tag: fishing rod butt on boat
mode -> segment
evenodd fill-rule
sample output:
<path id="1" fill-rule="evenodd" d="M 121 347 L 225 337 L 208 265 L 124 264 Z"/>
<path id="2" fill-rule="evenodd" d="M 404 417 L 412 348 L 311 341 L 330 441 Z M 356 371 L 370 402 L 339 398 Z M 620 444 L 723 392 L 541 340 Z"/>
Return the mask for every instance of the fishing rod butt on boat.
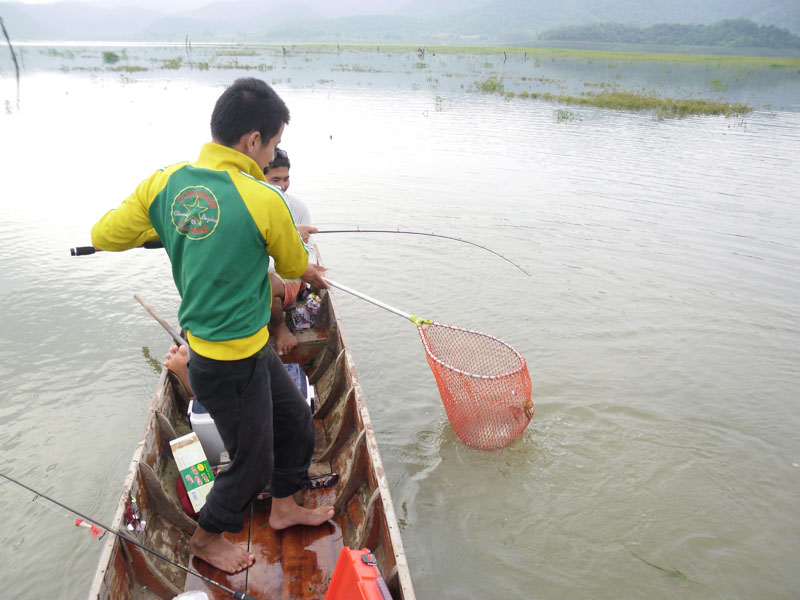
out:
<path id="1" fill-rule="evenodd" d="M 35 495 L 34 500 L 40 497 L 70 512 L 84 520 L 92 523 L 120 539 L 136 546 L 156 557 L 180 569 L 190 575 L 197 577 L 203 581 L 229 594 L 236 600 L 258 600 L 252 596 L 240 591 L 233 590 L 183 565 L 152 549 L 135 539 L 115 530 L 96 520 L 23 483 L 12 477 L 0 472 L 1 477 Z"/>

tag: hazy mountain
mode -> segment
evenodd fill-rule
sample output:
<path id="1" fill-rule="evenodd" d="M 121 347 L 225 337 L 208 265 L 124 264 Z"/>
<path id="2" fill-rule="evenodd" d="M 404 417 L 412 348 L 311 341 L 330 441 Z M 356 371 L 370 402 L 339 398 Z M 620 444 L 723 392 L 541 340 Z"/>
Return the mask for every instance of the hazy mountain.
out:
<path id="1" fill-rule="evenodd" d="M 89 3 L 71 2 L 31 5 L 14 2 L 0 2 L 0 13 L 13 40 L 66 40 L 183 40 L 187 34 L 194 41 L 219 39 L 247 41 L 274 39 L 297 42 L 453 43 L 503 43 L 533 40 L 543 31 L 565 26 L 615 22 L 628 25 L 645 26 L 664 23 L 709 24 L 726 19 L 746 18 L 762 25 L 775 25 L 800 34 L 800 0 L 595 0 L 382 0 L 352 0 L 291 2 L 271 0 L 261 2 L 240 0 L 210 2 L 200 8 L 190 8 L 190 0 L 135 0 L 136 8 L 102 8 Z"/>
<path id="2" fill-rule="evenodd" d="M 800 49 L 800 36 L 792 34 L 788 30 L 772 25 L 758 25 L 747 19 L 721 20 L 711 25 L 699 24 L 658 24 L 647 27 L 643 27 L 613 23 L 565 26 L 541 33 L 538 39 L 544 41 L 564 41 L 586 43 L 623 44 L 673 46 L 708 46 L 734 48 L 758 47 L 765 48 Z"/>

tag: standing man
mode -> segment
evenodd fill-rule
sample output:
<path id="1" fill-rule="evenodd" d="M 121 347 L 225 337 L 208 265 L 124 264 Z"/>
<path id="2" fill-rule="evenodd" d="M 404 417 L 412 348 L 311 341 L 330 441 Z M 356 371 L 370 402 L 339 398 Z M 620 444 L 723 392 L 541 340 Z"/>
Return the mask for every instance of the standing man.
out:
<path id="1" fill-rule="evenodd" d="M 311 262 L 282 196 L 266 183 L 263 171 L 273 159 L 290 112 L 274 90 L 258 78 L 237 79 L 218 99 L 211 117 L 212 142 L 204 145 L 197 160 L 167 167 L 151 175 L 116 209 L 107 213 L 92 229 L 92 243 L 98 249 L 116 251 L 129 249 L 157 236 L 164 245 L 171 261 L 174 281 L 181 296 L 179 323 L 186 331 L 189 344 L 189 381 L 197 399 L 213 417 L 231 459 L 230 465 L 220 473 L 198 517 L 198 526 L 189 543 L 193 555 L 231 574 L 253 565 L 254 556 L 222 536 L 223 532 L 240 532 L 250 504 L 268 484 L 273 499 L 269 523 L 275 530 L 297 525 L 321 525 L 333 516 L 333 507 L 305 508 L 296 504 L 293 496 L 307 478 L 315 440 L 313 420 L 309 408 L 274 351 L 267 344 L 271 292 L 268 271 L 269 254 L 273 257 L 277 272 L 284 278 L 298 278 L 319 288 L 329 287 L 323 277 L 325 269 Z"/>

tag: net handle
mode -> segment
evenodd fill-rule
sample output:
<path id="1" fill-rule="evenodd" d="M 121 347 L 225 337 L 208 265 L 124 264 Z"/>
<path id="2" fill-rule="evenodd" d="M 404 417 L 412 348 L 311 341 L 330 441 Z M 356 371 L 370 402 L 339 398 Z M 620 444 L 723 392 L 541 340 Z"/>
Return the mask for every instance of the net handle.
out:
<path id="1" fill-rule="evenodd" d="M 432 324 L 432 321 L 412 315 L 353 289 L 333 281 L 327 278 L 323 278 L 328 284 L 334 287 L 386 310 L 411 321 L 418 327 L 424 324 Z"/>

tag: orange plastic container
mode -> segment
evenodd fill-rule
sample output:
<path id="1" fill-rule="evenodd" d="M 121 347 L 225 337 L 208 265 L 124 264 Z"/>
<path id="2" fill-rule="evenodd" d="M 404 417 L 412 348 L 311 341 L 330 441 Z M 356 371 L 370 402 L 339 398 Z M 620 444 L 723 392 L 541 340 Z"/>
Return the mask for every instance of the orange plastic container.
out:
<path id="1" fill-rule="evenodd" d="M 379 571 L 374 555 L 366 547 L 360 550 L 344 547 L 340 554 L 326 595 L 324 600 L 391 600 L 391 596 Z"/>

